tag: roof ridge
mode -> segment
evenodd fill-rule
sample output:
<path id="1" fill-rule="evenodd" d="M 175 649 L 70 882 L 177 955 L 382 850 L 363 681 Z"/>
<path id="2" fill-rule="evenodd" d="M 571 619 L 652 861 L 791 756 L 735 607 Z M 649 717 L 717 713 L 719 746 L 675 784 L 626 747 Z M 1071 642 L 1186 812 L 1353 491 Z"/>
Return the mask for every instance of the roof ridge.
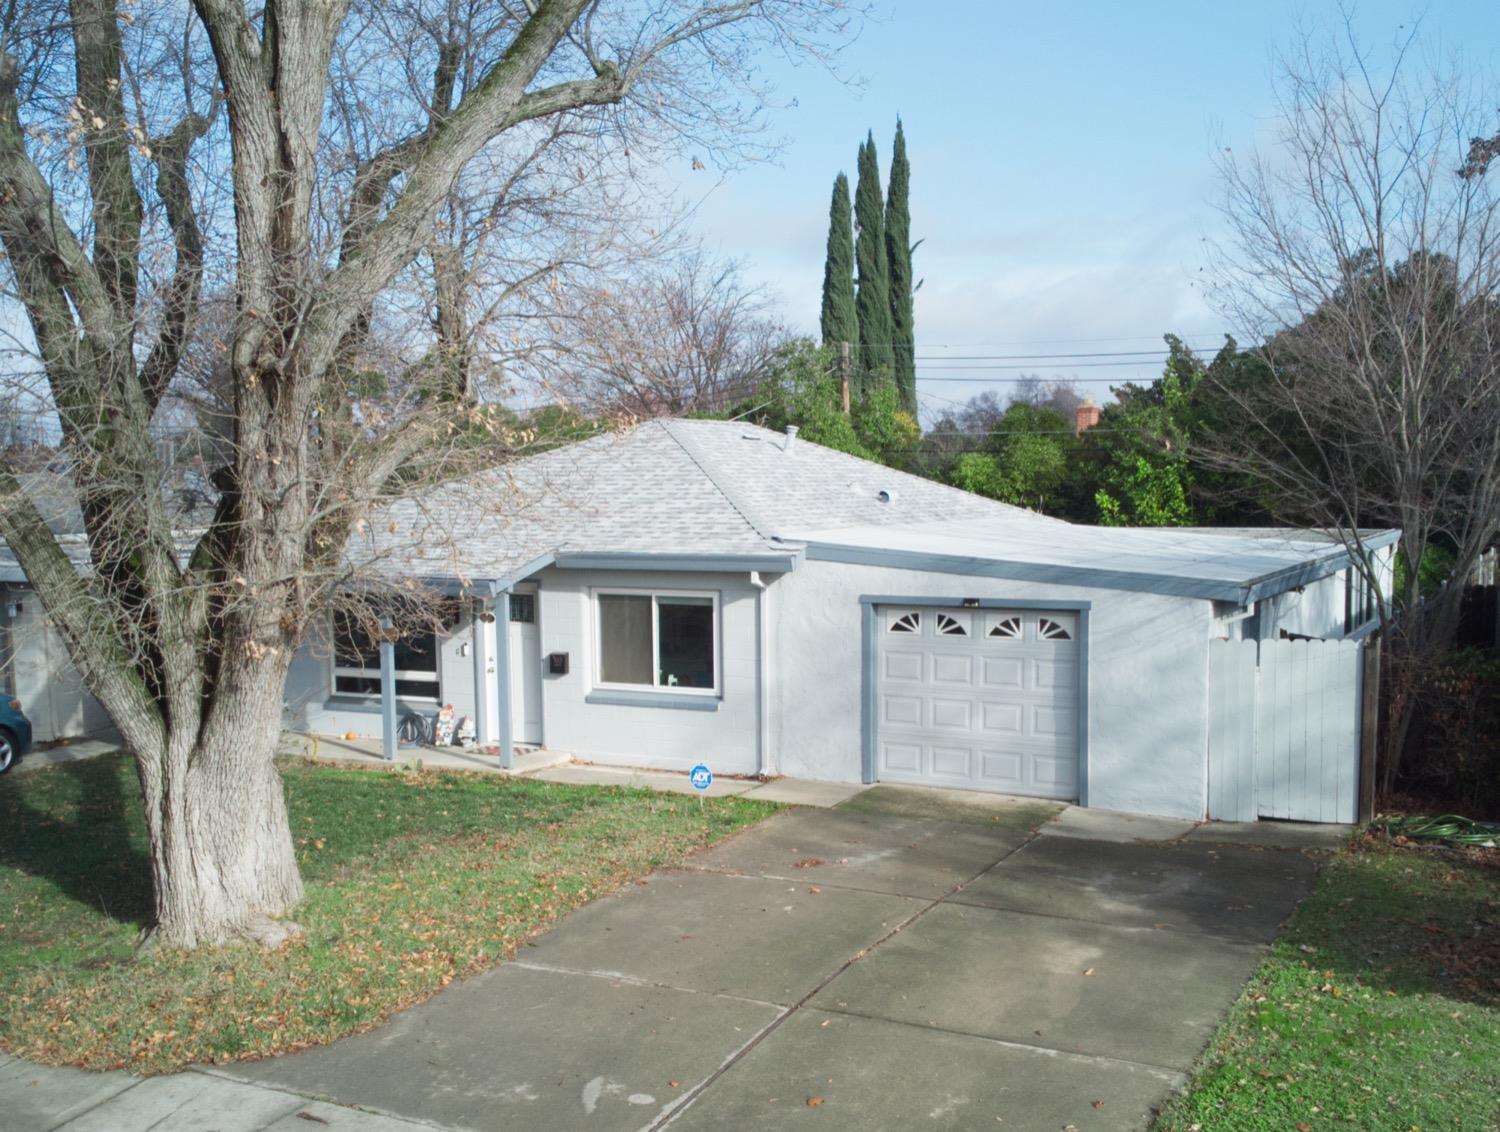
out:
<path id="1" fill-rule="evenodd" d="M 678 429 L 671 427 L 679 422 L 675 417 L 659 421 L 665 431 L 683 450 L 720 494 L 758 536 L 770 543 L 775 537 L 764 517 L 739 493 L 728 488 L 712 468 L 712 455 L 701 447 L 696 439 L 688 435 L 680 435 Z M 692 430 L 682 430 L 689 435 Z"/>
<path id="2" fill-rule="evenodd" d="M 881 463 L 799 436 L 797 442 L 811 444 L 853 468 L 861 466 L 871 472 L 893 473 L 919 483 L 925 488 L 939 488 L 943 493 L 960 498 L 968 503 L 976 503 L 1013 516 L 1017 515 L 1070 526 L 1075 525 L 1069 521 L 1024 507 L 988 497 L 940 480 Z M 767 435 L 767 441 L 783 434 L 748 421 L 691 420 L 683 418 L 664 418 L 665 423 L 705 424 L 718 426 L 731 425 L 751 428 Z M 734 504 L 733 493 L 725 489 L 708 469 L 703 469 Z M 771 538 L 778 536 L 751 519 L 753 525 L 764 537 Z M 748 508 L 736 506 L 743 515 Z"/>

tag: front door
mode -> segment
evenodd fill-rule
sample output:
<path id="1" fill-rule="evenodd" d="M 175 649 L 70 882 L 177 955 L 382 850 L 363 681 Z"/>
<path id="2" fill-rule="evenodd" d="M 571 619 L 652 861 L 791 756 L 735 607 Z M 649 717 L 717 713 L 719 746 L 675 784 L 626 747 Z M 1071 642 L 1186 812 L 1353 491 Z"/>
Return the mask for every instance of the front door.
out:
<path id="1" fill-rule="evenodd" d="M 512 739 L 518 743 L 540 744 L 542 740 L 542 703 L 540 639 L 537 618 L 537 594 L 535 589 L 518 589 L 511 594 L 508 633 L 510 685 L 510 707 L 512 715 Z"/>

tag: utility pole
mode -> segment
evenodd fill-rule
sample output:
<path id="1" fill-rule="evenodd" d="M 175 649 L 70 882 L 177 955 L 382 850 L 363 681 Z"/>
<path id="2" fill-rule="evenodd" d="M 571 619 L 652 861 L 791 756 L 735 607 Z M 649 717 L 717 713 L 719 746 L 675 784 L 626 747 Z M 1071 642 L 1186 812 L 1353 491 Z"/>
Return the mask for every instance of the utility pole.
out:
<path id="1" fill-rule="evenodd" d="M 842 412 L 847 416 L 850 411 L 851 344 L 847 341 L 841 341 L 839 350 L 841 382 L 841 404 Z"/>

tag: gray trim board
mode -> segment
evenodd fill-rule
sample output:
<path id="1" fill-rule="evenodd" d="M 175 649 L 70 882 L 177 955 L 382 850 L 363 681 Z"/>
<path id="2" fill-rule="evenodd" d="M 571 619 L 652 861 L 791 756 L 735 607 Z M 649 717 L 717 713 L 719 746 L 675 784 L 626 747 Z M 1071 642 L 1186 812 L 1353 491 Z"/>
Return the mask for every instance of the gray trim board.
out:
<path id="1" fill-rule="evenodd" d="M 597 689 L 586 694 L 585 702 L 589 704 L 714 712 L 718 711 L 721 701 L 719 697 L 697 696 L 655 692 L 638 692 Z"/>
<path id="2" fill-rule="evenodd" d="M 878 654 L 878 608 L 887 605 L 951 608 L 1055 609 L 1077 612 L 1079 620 L 1078 723 L 1078 806 L 1087 808 L 1089 793 L 1089 655 L 1091 650 L 1090 613 L 1091 601 L 987 598 L 917 597 L 898 595 L 861 595 L 862 617 L 861 732 L 861 782 L 868 784 L 877 782 L 875 740 L 877 708 L 876 697 Z"/>
<path id="3" fill-rule="evenodd" d="M 508 590 L 516 583 L 525 580 L 554 563 L 557 556 L 555 552 L 548 552 L 525 562 L 489 584 L 491 594 L 496 595 L 502 591 Z"/>
<path id="4" fill-rule="evenodd" d="M 557 554 L 552 564 L 559 569 L 608 570 L 633 570 L 663 572 L 739 572 L 786 573 L 795 569 L 797 557 L 794 553 L 776 554 L 703 555 L 621 552 L 569 552 Z"/>
<path id="5" fill-rule="evenodd" d="M 1241 606 L 1335 574 L 1352 563 L 1352 556 L 1343 548 L 1326 556 L 1242 582 L 1186 577 L 1181 575 L 1115 570 L 1100 567 L 1024 562 L 809 541 L 804 553 L 809 560 L 998 578 L 1061 585 L 1084 585 L 1110 589 L 1225 601 Z M 1379 549 L 1399 539 L 1399 531 L 1383 531 L 1363 541 L 1367 549 Z"/>
<path id="6" fill-rule="evenodd" d="M 1032 563 L 820 543 L 809 543 L 806 553 L 809 560 L 935 572 L 1062 585 L 1082 586 L 1189 597 L 1243 602 L 1246 586 L 1226 582 L 1096 568 Z"/>
<path id="7" fill-rule="evenodd" d="M 1072 611 L 1089 610 L 1093 602 L 1086 600 L 1062 600 L 974 598 L 952 597 L 912 597 L 900 595 L 862 595 L 859 600 L 863 604 L 875 604 L 884 605 L 895 604 L 919 607 L 935 607 L 1033 609 L 1054 609 Z M 966 606 L 966 602 L 974 603 Z"/>
<path id="8" fill-rule="evenodd" d="M 1090 622 L 1090 603 L 1083 602 L 1078 609 L 1080 640 L 1078 703 L 1079 752 L 1078 773 L 1078 805 L 1085 809 L 1089 804 L 1089 749 L 1090 745 L 1089 724 L 1089 660 L 1091 649 Z"/>

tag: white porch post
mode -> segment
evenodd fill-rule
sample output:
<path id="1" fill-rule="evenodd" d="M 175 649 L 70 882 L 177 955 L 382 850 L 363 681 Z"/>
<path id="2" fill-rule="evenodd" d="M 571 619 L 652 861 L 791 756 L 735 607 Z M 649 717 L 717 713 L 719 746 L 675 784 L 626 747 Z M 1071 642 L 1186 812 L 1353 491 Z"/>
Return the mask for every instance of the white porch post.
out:
<path id="1" fill-rule="evenodd" d="M 379 647 L 381 683 L 382 751 L 385 760 L 395 761 L 397 750 L 396 695 L 394 657 L 394 643 L 390 634 L 392 623 L 390 617 L 382 617 L 380 622 L 383 630 Z"/>
<path id="2" fill-rule="evenodd" d="M 485 621 L 493 616 L 489 601 L 480 599 L 475 602 L 472 614 L 472 647 L 476 735 L 476 740 L 481 747 L 494 742 L 490 708 L 489 684 L 494 677 L 490 643 L 493 639 L 493 621 Z"/>
<path id="3" fill-rule="evenodd" d="M 509 622 L 510 618 L 510 591 L 503 591 L 496 595 L 494 612 L 496 633 L 495 672 L 498 694 L 498 710 L 496 724 L 496 739 L 500 748 L 499 762 L 502 769 L 512 769 L 514 765 L 514 747 L 512 730 L 510 652 Z"/>

